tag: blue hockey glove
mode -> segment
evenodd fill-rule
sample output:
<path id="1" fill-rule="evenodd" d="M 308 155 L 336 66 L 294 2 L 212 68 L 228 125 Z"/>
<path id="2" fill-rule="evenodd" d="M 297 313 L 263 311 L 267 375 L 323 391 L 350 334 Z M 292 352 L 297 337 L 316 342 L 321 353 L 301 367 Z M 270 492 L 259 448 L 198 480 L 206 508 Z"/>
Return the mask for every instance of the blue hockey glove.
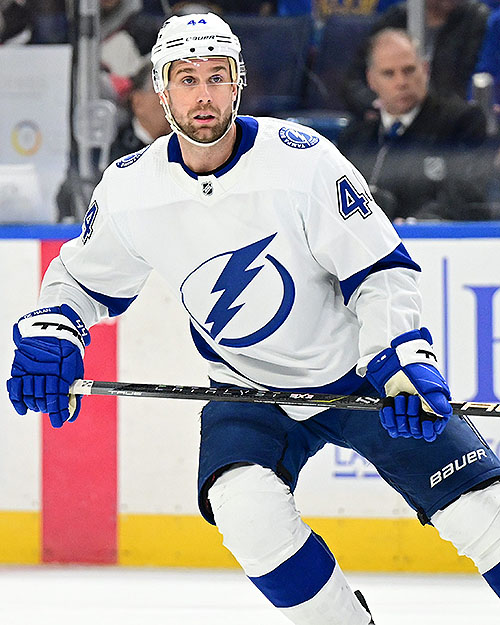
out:
<path id="1" fill-rule="evenodd" d="M 24 415 L 29 410 L 47 412 L 53 427 L 58 428 L 66 421 L 74 421 L 78 415 L 81 403 L 81 396 L 69 396 L 69 389 L 74 380 L 84 376 L 83 356 L 85 347 L 90 343 L 90 336 L 85 326 L 74 310 L 64 304 L 59 307 L 44 308 L 25 315 L 14 325 L 13 336 L 16 347 L 10 378 L 7 382 L 7 388 L 11 402 L 18 413 Z"/>
<path id="2" fill-rule="evenodd" d="M 452 412 L 450 391 L 446 382 L 436 367 L 437 359 L 432 348 L 432 339 L 427 327 L 402 334 L 391 342 L 391 347 L 382 351 L 368 363 L 366 377 L 385 400 L 380 415 L 381 423 L 392 438 L 403 437 L 423 438 L 430 443 L 444 430 Z"/>

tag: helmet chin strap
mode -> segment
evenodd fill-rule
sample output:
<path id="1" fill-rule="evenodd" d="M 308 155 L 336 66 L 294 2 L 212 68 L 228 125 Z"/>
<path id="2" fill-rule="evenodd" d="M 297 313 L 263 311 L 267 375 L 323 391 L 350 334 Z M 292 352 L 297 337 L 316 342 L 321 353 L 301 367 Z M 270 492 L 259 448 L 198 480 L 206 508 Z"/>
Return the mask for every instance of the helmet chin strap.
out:
<path id="1" fill-rule="evenodd" d="M 159 94 L 161 103 L 164 110 L 165 116 L 172 129 L 175 133 L 180 135 L 187 141 L 193 145 L 200 147 L 210 147 L 215 145 L 223 139 L 229 132 L 237 115 L 237 112 L 239 105 L 241 90 L 238 88 L 237 100 L 233 104 L 233 109 L 232 114 L 225 131 L 218 139 L 210 142 L 203 142 L 197 141 L 191 137 L 190 137 L 184 132 L 175 119 L 171 111 L 167 98 L 164 93 Z"/>

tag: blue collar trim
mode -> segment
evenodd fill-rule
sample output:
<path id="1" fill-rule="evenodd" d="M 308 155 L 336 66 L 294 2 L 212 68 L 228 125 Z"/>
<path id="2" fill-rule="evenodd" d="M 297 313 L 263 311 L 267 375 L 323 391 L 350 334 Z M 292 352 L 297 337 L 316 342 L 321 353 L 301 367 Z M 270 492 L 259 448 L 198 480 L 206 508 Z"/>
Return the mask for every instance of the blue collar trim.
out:
<path id="1" fill-rule="evenodd" d="M 214 174 L 217 178 L 228 172 L 237 164 L 241 157 L 253 147 L 258 131 L 258 122 L 254 117 L 237 117 L 236 122 L 240 127 L 242 132 L 242 136 L 237 151 L 228 163 Z M 194 172 L 184 163 L 177 134 L 174 133 L 169 140 L 167 151 L 169 162 L 174 162 L 179 163 L 187 174 L 197 181 L 199 175 Z"/>

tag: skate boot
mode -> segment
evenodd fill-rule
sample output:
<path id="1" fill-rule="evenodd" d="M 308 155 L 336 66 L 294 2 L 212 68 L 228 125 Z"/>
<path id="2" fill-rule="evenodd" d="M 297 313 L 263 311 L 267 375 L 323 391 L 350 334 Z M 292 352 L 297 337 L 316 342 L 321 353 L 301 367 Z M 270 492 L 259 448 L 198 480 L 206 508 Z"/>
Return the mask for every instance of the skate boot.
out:
<path id="1" fill-rule="evenodd" d="M 370 616 L 372 616 L 365 599 L 361 592 L 357 589 L 354 593 L 358 600 L 366 611 L 367 611 Z M 372 617 L 368 625 L 375 625 L 373 618 Z"/>

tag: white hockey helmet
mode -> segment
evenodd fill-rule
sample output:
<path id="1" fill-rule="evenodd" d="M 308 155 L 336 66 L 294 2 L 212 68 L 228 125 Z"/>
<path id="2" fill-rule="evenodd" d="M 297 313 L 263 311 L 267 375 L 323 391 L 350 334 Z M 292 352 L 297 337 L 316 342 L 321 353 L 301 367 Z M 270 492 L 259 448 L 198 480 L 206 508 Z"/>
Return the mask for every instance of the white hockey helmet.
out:
<path id="1" fill-rule="evenodd" d="M 154 90 L 158 93 L 168 121 L 174 131 L 180 134 L 195 145 L 210 146 L 221 140 L 229 130 L 237 114 L 242 89 L 246 84 L 246 73 L 241 54 L 241 46 L 239 40 L 232 32 L 228 24 L 218 16 L 211 13 L 180 16 L 173 16 L 165 21 L 158 34 L 157 41 L 151 52 L 152 71 Z M 214 142 L 208 143 L 200 143 L 187 136 L 178 125 L 172 114 L 164 92 L 168 87 L 168 74 L 171 63 L 178 60 L 195 59 L 206 59 L 212 57 L 228 57 L 231 74 L 231 80 L 237 87 L 237 97 L 233 105 L 232 117 L 224 134 Z"/>

